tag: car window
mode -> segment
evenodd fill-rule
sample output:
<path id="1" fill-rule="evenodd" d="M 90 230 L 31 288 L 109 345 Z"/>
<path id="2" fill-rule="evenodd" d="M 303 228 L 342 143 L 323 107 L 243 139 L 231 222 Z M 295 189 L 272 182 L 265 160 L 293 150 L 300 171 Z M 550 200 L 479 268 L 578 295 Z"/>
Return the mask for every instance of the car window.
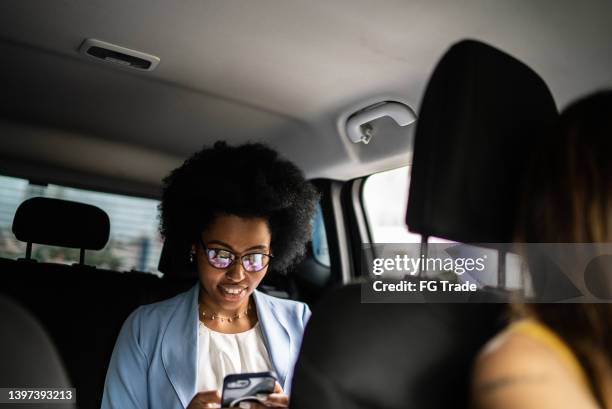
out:
<path id="1" fill-rule="evenodd" d="M 328 244 L 321 206 L 317 205 L 317 207 L 313 221 L 312 242 L 312 250 L 314 259 L 321 264 L 327 267 L 330 267 L 330 262 Z"/>
<path id="2" fill-rule="evenodd" d="M 408 231 L 405 222 L 405 216 L 410 175 L 410 168 L 407 166 L 374 174 L 368 177 L 363 187 L 363 203 L 370 230 L 373 243 L 418 243 L 422 240 L 420 235 Z"/>
<path id="3" fill-rule="evenodd" d="M 391 243 L 400 244 L 421 242 L 421 235 L 409 231 L 405 223 L 405 217 L 408 198 L 410 175 L 410 166 L 399 168 L 370 175 L 364 185 L 362 199 L 373 244 Z M 505 269 L 500 269 L 498 251 L 455 242 L 437 237 L 428 237 L 427 243 L 438 243 L 442 245 L 428 246 L 429 257 L 436 257 L 440 251 L 446 252 L 448 248 L 453 247 L 452 253 L 459 257 L 464 257 L 476 254 L 486 254 L 488 261 L 485 270 L 475 273 L 466 275 L 461 279 L 474 281 L 481 287 L 493 287 L 517 290 L 530 291 L 530 283 L 526 278 L 528 274 L 526 265 L 518 255 L 511 253 L 507 253 L 505 259 Z M 417 258 L 420 250 L 416 244 L 412 247 L 403 250 Z"/>
<path id="4" fill-rule="evenodd" d="M 90 204 L 99 207 L 109 215 L 111 227 L 109 241 L 102 251 L 86 251 L 85 260 L 86 264 L 108 269 L 123 271 L 135 270 L 160 274 L 157 268 L 162 245 L 161 237 L 158 232 L 157 200 L 97 192 L 49 184 L 44 186 L 31 184 L 25 179 L 4 176 L 0 176 L 0 257 L 17 259 L 24 256 L 26 244 L 17 240 L 12 232 L 13 217 L 19 205 L 28 198 L 40 196 L 67 200 Z M 32 255 L 34 259 L 43 262 L 54 262 L 68 264 L 76 263 L 79 259 L 79 249 L 72 249 L 34 244 Z"/>

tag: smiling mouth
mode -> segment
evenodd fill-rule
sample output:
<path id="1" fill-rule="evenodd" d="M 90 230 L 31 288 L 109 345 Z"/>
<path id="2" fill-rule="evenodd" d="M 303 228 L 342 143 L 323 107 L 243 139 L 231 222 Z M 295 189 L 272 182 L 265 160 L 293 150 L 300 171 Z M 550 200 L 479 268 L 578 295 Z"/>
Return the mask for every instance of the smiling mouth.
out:
<path id="1" fill-rule="evenodd" d="M 223 294 L 233 298 L 241 296 L 247 289 L 247 287 L 235 285 L 219 285 L 219 288 Z"/>

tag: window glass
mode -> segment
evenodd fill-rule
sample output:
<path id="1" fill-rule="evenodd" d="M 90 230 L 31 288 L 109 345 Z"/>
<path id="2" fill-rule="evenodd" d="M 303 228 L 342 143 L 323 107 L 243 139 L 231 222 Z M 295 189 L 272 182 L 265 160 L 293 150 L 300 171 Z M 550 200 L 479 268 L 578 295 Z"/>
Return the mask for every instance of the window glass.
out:
<path id="1" fill-rule="evenodd" d="M 313 255 L 316 261 L 325 266 L 329 267 L 330 265 L 329 251 L 321 205 L 317 205 L 315 216 L 313 220 L 312 239 L 312 249 Z"/>
<path id="2" fill-rule="evenodd" d="M 12 233 L 12 223 L 17 207 L 26 199 L 38 196 L 61 199 L 90 204 L 99 207 L 108 214 L 111 227 L 109 240 L 105 248 L 100 251 L 88 250 L 85 254 L 85 264 L 120 271 L 136 270 L 160 274 L 157 267 L 162 246 L 162 241 L 158 231 L 157 200 L 141 198 L 76 189 L 51 184 L 46 186 L 34 185 L 23 179 L 0 176 L 0 257 L 11 258 L 25 257 L 26 243 L 19 242 Z M 32 257 L 39 261 L 71 264 L 79 261 L 79 249 L 71 249 L 33 244 Z"/>
<path id="3" fill-rule="evenodd" d="M 407 231 L 405 220 L 410 178 L 410 167 L 408 166 L 374 174 L 368 177 L 364 185 L 363 194 L 363 203 L 373 242 L 377 244 L 388 243 L 421 243 L 421 235 Z M 446 243 L 450 244 L 456 257 L 467 257 L 474 254 L 487 254 L 488 259 L 487 268 L 478 274 L 466 275 L 461 279 L 469 279 L 482 287 L 496 287 L 514 290 L 521 289 L 529 291 L 529 283 L 526 279 L 526 267 L 519 257 L 511 253 L 507 254 L 505 258 L 505 268 L 502 274 L 499 267 L 498 251 L 459 243 L 436 237 L 428 237 L 428 243 Z M 411 256 L 418 256 L 417 246 L 409 249 L 414 252 Z M 429 247 L 429 256 L 434 257 L 434 248 Z"/>
<path id="4" fill-rule="evenodd" d="M 409 232 L 406 226 L 405 220 L 410 172 L 408 167 L 402 167 L 393 170 L 377 173 L 368 177 L 363 187 L 363 202 L 373 242 L 378 243 L 418 243 L 422 240 L 420 235 Z"/>

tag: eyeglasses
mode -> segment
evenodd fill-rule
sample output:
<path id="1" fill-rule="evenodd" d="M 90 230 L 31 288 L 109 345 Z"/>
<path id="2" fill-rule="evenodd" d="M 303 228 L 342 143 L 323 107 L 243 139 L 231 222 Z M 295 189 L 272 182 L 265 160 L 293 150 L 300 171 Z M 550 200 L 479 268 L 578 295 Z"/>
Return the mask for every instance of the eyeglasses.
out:
<path id="1" fill-rule="evenodd" d="M 242 255 L 237 255 L 230 251 L 225 249 L 208 247 L 205 243 L 201 242 L 209 263 L 213 267 L 219 269 L 228 269 L 239 259 L 245 271 L 254 273 L 262 270 L 267 267 L 274 255 L 257 252 L 252 252 Z"/>

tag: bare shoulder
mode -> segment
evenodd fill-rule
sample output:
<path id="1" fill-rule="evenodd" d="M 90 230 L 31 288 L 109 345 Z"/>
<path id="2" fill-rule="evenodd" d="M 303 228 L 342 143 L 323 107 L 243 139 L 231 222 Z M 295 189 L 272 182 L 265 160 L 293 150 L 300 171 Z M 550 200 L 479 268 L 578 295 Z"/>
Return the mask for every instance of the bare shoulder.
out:
<path id="1" fill-rule="evenodd" d="M 517 373 L 542 377 L 552 370 L 559 362 L 552 352 L 544 345 L 523 334 L 507 330 L 499 334 L 487 343 L 477 357 L 474 368 L 474 381 L 481 381 L 486 382 L 489 378 Z"/>
<path id="2" fill-rule="evenodd" d="M 542 409 L 553 408 L 557 409 L 570 408 L 577 408 L 593 409 L 597 407 L 575 378 L 572 372 L 556 354 L 546 345 L 520 332 L 506 330 L 494 338 L 482 349 L 475 362 L 472 379 L 472 389 L 475 406 L 484 409 L 502 409 L 519 407 L 523 409 L 537 408 Z"/>

